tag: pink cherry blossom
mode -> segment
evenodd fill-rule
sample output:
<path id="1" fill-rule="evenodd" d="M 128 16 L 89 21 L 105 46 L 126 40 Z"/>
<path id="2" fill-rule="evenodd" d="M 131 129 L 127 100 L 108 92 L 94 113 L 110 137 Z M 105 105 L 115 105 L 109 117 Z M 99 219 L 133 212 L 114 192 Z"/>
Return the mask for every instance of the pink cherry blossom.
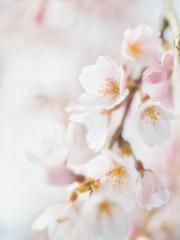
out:
<path id="1" fill-rule="evenodd" d="M 146 171 L 141 172 L 138 179 L 137 184 L 136 193 L 138 202 L 141 207 L 150 210 L 153 208 L 156 208 L 162 206 L 160 205 L 166 204 L 169 200 L 169 192 L 164 183 L 158 176 L 151 171 L 149 170 L 144 170 Z"/>
<path id="2" fill-rule="evenodd" d="M 174 55 L 172 51 L 168 51 L 164 53 L 161 59 L 161 65 L 164 70 L 171 71 L 173 70 L 174 60 Z"/>
<path id="3" fill-rule="evenodd" d="M 89 106 L 95 108 L 101 108 L 110 109 L 119 104 L 126 98 L 129 92 L 128 89 L 124 89 L 124 70 L 121 65 L 120 68 L 110 57 L 106 57 L 100 56 L 97 60 L 95 65 L 91 65 L 83 68 L 79 79 L 81 84 L 86 92 L 80 96 L 80 102 L 85 106 Z"/>
<path id="4" fill-rule="evenodd" d="M 165 80 L 167 77 L 167 71 L 162 68 L 160 64 L 155 65 L 157 66 L 147 68 L 144 72 L 143 74 L 143 78 L 142 78 L 144 82 L 152 84 L 156 84 L 161 82 Z"/>
<path id="5" fill-rule="evenodd" d="M 124 34 L 124 40 L 122 46 L 123 55 L 130 60 L 134 61 L 145 66 L 152 66 L 158 59 L 160 55 L 161 51 L 161 45 L 160 32 L 157 30 L 146 25 L 140 25 L 133 29 L 127 29 Z"/>

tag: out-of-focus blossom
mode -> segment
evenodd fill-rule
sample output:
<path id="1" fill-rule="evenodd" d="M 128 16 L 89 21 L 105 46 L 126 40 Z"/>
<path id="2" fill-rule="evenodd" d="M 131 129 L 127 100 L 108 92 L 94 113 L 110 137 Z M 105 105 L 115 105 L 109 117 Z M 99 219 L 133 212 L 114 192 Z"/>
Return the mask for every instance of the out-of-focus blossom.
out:
<path id="1" fill-rule="evenodd" d="M 146 101 L 140 105 L 132 122 L 130 129 L 131 133 L 129 134 L 135 134 L 139 133 L 143 141 L 147 146 L 151 147 L 158 146 L 162 144 L 166 138 L 170 138 L 171 136 L 171 129 L 170 120 L 174 119 L 175 115 L 169 110 L 161 106 L 161 103 L 149 100 L 147 101 Z"/>
<path id="2" fill-rule="evenodd" d="M 138 202 L 141 207 L 150 210 L 153 208 L 155 208 L 159 207 L 164 204 L 166 204 L 169 200 L 169 196 L 170 198 L 169 192 L 164 183 L 158 176 L 151 171 L 149 170 L 145 170 L 140 173 L 137 183 L 136 193 Z"/>
<path id="3" fill-rule="evenodd" d="M 144 82 L 152 84 L 156 84 L 161 82 L 165 80 L 167 77 L 167 71 L 162 68 L 160 64 L 157 64 L 157 66 L 147 68 L 144 72 L 143 74 L 143 78 L 142 78 Z"/>
<path id="4" fill-rule="evenodd" d="M 139 26 L 133 29 L 127 29 L 124 34 L 124 39 L 122 47 L 123 55 L 127 58 L 131 60 L 141 64 L 145 66 L 151 66 L 155 63 L 156 63 L 159 57 L 161 50 L 161 45 L 160 32 L 157 30 L 146 25 L 139 25 Z"/>
<path id="5" fill-rule="evenodd" d="M 48 167 L 57 165 L 62 164 L 62 165 L 66 163 L 70 150 L 71 141 L 72 127 L 70 124 L 66 130 L 65 127 L 62 123 L 58 122 L 53 122 L 51 123 L 50 123 L 45 126 L 44 127 L 40 137 L 39 145 L 37 145 L 37 152 L 34 153 L 34 158 L 39 162 L 45 166 Z"/>
<path id="6" fill-rule="evenodd" d="M 125 213 L 121 204 L 117 199 L 112 197 L 113 193 L 109 192 L 106 194 L 97 192 L 91 196 L 88 202 L 83 215 L 83 219 L 85 223 L 88 227 L 88 232 L 89 236 L 93 239 L 100 239 L 98 238 L 105 240 L 123 240 L 125 237 L 127 233 L 127 222 L 126 218 Z"/>
<path id="7" fill-rule="evenodd" d="M 161 65 L 164 70 L 171 71 L 173 70 L 174 62 L 174 55 L 172 51 L 169 51 L 165 52 L 162 56 L 161 61 Z"/>
<path id="8" fill-rule="evenodd" d="M 80 102 L 85 106 L 89 106 L 95 108 L 101 108 L 110 109 L 119 104 L 126 98 L 129 92 L 128 89 L 124 89 L 124 71 L 121 65 L 120 68 L 110 57 L 106 57 L 100 56 L 97 60 L 95 65 L 90 65 L 83 68 L 79 79 L 81 84 L 86 92 L 80 96 Z"/>
<path id="9" fill-rule="evenodd" d="M 83 123 L 88 129 L 87 137 L 86 138 L 90 148 L 95 149 L 93 150 L 98 151 L 104 146 L 107 141 L 108 134 L 109 130 L 110 117 L 108 112 L 107 110 L 97 109 L 91 109 L 83 107 L 83 106 L 78 105 L 76 106 L 67 108 L 67 111 L 73 111 L 69 119 L 72 121 L 77 122 Z"/>
<path id="10" fill-rule="evenodd" d="M 72 240 L 76 240 L 80 239 L 82 240 L 86 239 L 85 237 L 80 230 L 81 226 L 83 229 L 83 222 L 82 222 L 80 217 L 79 216 L 79 206 L 75 205 L 74 203 L 66 202 L 61 202 L 59 203 L 44 210 L 44 211 L 34 222 L 32 226 L 33 230 L 38 230 L 40 231 L 44 229 L 47 229 L 49 237 L 49 239 L 60 239 L 67 240 L 71 239 Z"/>
<path id="11" fill-rule="evenodd" d="M 46 126 L 43 131 L 41 140 L 40 145 L 37 146 L 38 150 L 38 152 L 29 156 L 32 158 L 36 161 L 40 163 L 45 168 L 47 182 L 52 185 L 59 185 L 61 186 L 69 184 L 75 181 L 77 176 L 68 166 L 67 168 L 67 163 L 71 145 L 72 131 L 72 127 L 70 124 L 67 129 L 68 130 L 66 130 L 64 125 L 58 122 L 54 122 Z"/>

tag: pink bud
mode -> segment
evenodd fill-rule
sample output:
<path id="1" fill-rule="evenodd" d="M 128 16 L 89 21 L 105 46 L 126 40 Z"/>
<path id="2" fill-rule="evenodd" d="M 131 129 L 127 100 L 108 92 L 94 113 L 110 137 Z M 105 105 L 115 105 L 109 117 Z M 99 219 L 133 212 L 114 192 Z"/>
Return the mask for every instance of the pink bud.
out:
<path id="1" fill-rule="evenodd" d="M 165 70 L 173 70 L 174 60 L 174 55 L 172 51 L 167 51 L 169 52 L 165 52 L 162 57 L 161 60 L 161 67 Z"/>
<path id="2" fill-rule="evenodd" d="M 169 200 L 169 192 L 164 183 L 158 176 L 151 171 L 147 170 L 144 171 L 140 173 L 137 184 L 136 193 L 138 202 L 141 207 L 150 210 L 153 208 L 155 208 L 159 207 L 163 204 L 166 204 Z"/>
<path id="3" fill-rule="evenodd" d="M 167 74 L 166 70 L 162 69 L 160 65 L 155 66 L 157 67 L 150 67 L 145 70 L 143 74 L 143 78 L 142 78 L 144 82 L 152 84 L 156 84 L 161 82 L 165 80 L 167 76 Z"/>
<path id="4" fill-rule="evenodd" d="M 61 165 L 56 166 L 46 167 L 46 177 L 49 184 L 54 185 L 59 185 L 61 186 L 73 183 L 76 179 L 76 174 L 70 169 L 65 166 Z"/>

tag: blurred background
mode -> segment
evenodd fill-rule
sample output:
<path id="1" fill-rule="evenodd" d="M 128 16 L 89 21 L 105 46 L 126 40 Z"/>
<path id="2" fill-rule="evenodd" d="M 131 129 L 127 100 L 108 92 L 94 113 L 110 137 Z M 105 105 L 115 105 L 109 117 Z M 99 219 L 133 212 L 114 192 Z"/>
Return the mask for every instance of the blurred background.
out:
<path id="1" fill-rule="evenodd" d="M 0 240 L 47 240 L 46 232 L 36 233 L 31 230 L 32 221 L 42 210 L 46 206 L 65 198 L 65 189 L 58 187 L 50 186 L 45 182 L 43 169 L 37 164 L 29 159 L 27 154 L 34 146 L 34 137 L 46 122 L 53 120 L 58 120 L 66 124 L 68 118 L 64 108 L 72 101 L 77 100 L 82 91 L 78 79 L 82 66 L 94 63 L 98 55 L 110 55 L 115 62 L 121 63 L 121 44 L 124 30 L 128 27 L 135 27 L 139 24 L 146 24 L 159 28 L 163 7 L 163 0 L 44 0 L 0 0 Z M 174 3 L 180 16 L 180 1 L 176 0 Z M 139 157 L 144 154 L 141 145 Z"/>

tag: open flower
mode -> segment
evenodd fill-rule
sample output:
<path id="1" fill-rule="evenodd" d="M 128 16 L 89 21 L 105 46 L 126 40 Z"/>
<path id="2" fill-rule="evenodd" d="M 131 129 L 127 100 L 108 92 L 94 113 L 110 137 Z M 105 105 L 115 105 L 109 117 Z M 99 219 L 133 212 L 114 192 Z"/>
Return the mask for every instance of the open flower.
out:
<path id="1" fill-rule="evenodd" d="M 127 222 L 125 213 L 121 204 L 117 199 L 112 197 L 114 193 L 110 192 L 107 193 L 107 191 L 106 190 L 106 194 L 98 192 L 93 194 L 87 203 L 83 216 L 83 219 L 85 223 L 88 227 L 88 232 L 89 236 L 93 239 L 114 240 L 123 240 L 125 237 L 127 233 Z"/>
<path id="2" fill-rule="evenodd" d="M 83 68 L 79 79 L 81 84 L 86 92 L 80 96 L 80 101 L 83 105 L 92 107 L 97 108 L 101 108 L 110 109 L 119 104 L 126 98 L 129 92 L 128 89 L 124 89 L 124 71 L 121 65 L 120 68 L 110 57 L 106 57 L 100 56 L 97 60 L 95 65 L 87 66 Z"/>
<path id="3" fill-rule="evenodd" d="M 80 229 L 83 229 L 83 222 L 81 221 L 80 212 L 80 206 L 76 204 L 69 202 L 61 202 L 45 209 L 43 213 L 33 222 L 32 229 L 34 230 L 38 230 L 40 231 L 47 228 L 49 239 L 57 239 L 70 240 L 68 239 L 75 240 L 83 240 L 87 239 L 83 233 L 85 233 Z"/>
<path id="4" fill-rule="evenodd" d="M 109 130 L 110 118 L 109 114 L 107 110 L 97 109 L 92 109 L 86 108 L 80 105 L 77 105 L 69 107 L 66 110 L 73 113 L 70 115 L 69 120 L 76 122 L 84 123 L 88 130 L 87 136 L 86 138 L 90 148 L 95 149 L 93 150 L 98 151 L 103 148 L 107 140 Z"/>
<path id="5" fill-rule="evenodd" d="M 145 170 L 140 173 L 137 183 L 136 193 L 138 202 L 141 207 L 150 210 L 153 208 L 155 208 L 159 207 L 164 204 L 166 204 L 169 200 L 169 192 L 164 183 L 158 176 L 151 171 L 149 170 Z"/>
<path id="6" fill-rule="evenodd" d="M 43 129 L 43 133 L 41 134 L 41 138 L 37 145 L 36 143 L 37 152 L 30 154 L 30 158 L 38 162 L 44 167 L 46 175 L 46 179 L 49 184 L 61 186 L 65 185 L 70 184 L 77 180 L 77 176 L 67 165 L 69 155 L 70 151 L 70 148 L 72 144 L 71 140 L 73 132 L 73 127 L 71 123 L 65 130 L 65 126 L 61 123 L 57 122 L 52 123 L 47 125 Z"/>
<path id="7" fill-rule="evenodd" d="M 133 29 L 127 29 L 124 34 L 124 39 L 122 48 L 123 52 L 123 55 L 129 59 L 141 64 L 145 66 L 152 66 L 158 60 L 160 52 L 161 52 L 161 45 L 160 32 L 157 30 L 146 25 L 139 25 L 139 26 Z"/>
<path id="8" fill-rule="evenodd" d="M 132 123 L 130 129 L 131 133 L 129 134 L 133 135 L 134 134 L 139 133 L 143 141 L 147 146 L 151 147 L 158 146 L 162 144 L 166 138 L 170 138 L 171 136 L 171 130 L 170 119 L 174 119 L 174 114 L 168 110 L 161 106 L 161 103 L 148 100 L 140 105 Z"/>
<path id="9" fill-rule="evenodd" d="M 103 149 L 101 154 L 97 155 L 95 158 L 91 159 L 88 163 L 81 167 L 81 172 L 86 173 L 84 174 L 96 180 L 100 180 L 101 188 L 113 187 L 115 191 L 116 189 L 120 194 L 120 188 L 124 193 L 129 191 L 130 183 L 129 179 L 130 181 L 129 167 L 125 160 L 124 160 L 119 156 L 111 151 L 107 149 Z"/>

